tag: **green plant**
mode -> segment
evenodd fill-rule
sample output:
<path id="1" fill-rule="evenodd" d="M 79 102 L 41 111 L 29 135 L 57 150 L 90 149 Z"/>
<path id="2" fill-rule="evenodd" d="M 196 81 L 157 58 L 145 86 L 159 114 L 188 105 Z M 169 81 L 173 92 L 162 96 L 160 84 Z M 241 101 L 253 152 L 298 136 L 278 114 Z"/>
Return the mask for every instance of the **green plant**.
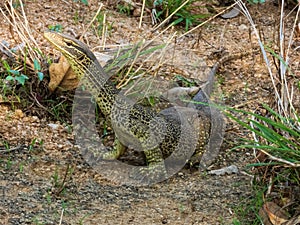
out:
<path id="1" fill-rule="evenodd" d="M 265 3 L 265 0 L 248 0 L 248 2 L 254 4 L 261 3 Z"/>
<path id="2" fill-rule="evenodd" d="M 43 225 L 44 223 L 39 221 L 41 220 L 37 217 L 39 216 L 35 216 L 32 220 L 33 224 L 36 225 Z"/>
<path id="3" fill-rule="evenodd" d="M 53 175 L 52 176 L 52 180 L 54 191 L 51 193 L 57 196 L 61 194 L 64 194 L 66 190 L 66 187 L 65 187 L 69 177 L 69 180 L 75 170 L 68 164 L 66 169 L 65 172 L 65 173 L 61 180 L 59 174 L 57 167 L 55 170 Z"/>
<path id="4" fill-rule="evenodd" d="M 288 164 L 292 166 L 296 164 L 300 164 L 300 129 L 299 131 L 300 118 L 296 114 L 296 118 L 287 118 L 282 116 L 266 105 L 263 106 L 271 116 L 271 118 L 266 117 L 259 114 L 248 112 L 241 110 L 234 110 L 252 117 L 246 122 L 241 120 L 229 113 L 226 113 L 227 116 L 234 120 L 242 126 L 253 132 L 255 136 L 255 140 L 243 140 L 249 144 L 246 144 L 241 145 L 237 148 L 244 148 L 259 149 L 265 153 L 273 156 L 278 157 L 276 163 L 280 165 L 284 164 Z"/>
<path id="5" fill-rule="evenodd" d="M 60 24 L 56 24 L 58 25 L 49 25 L 48 28 L 49 30 L 57 32 L 62 32 L 62 25 Z"/>
<path id="6" fill-rule="evenodd" d="M 201 20 L 206 18 L 210 15 L 206 14 L 196 12 L 200 7 L 204 7 L 197 4 L 199 1 L 195 0 L 190 0 L 186 1 L 180 0 L 155 0 L 152 4 L 152 1 L 147 3 L 150 7 L 154 6 L 155 10 L 153 11 L 155 15 L 153 15 L 156 19 L 160 21 L 164 20 L 168 18 L 170 23 L 173 25 L 176 25 L 183 24 L 185 27 L 186 32 L 192 25 L 200 24 Z"/>
<path id="7" fill-rule="evenodd" d="M 102 35 L 102 31 L 105 24 L 105 14 L 101 12 L 96 16 L 96 20 L 98 24 L 97 29 L 98 36 L 99 35 L 101 36 Z"/>
<path id="8" fill-rule="evenodd" d="M 17 70 L 11 69 L 11 67 L 7 61 L 5 60 L 1 60 L 1 64 L 2 64 L 4 69 L 6 70 L 4 71 L 10 75 L 7 75 L 5 79 L 8 81 L 20 84 L 24 87 L 25 81 L 29 79 L 26 75 Z M 26 70 L 26 63 L 24 62 L 24 70 Z M 26 56 L 24 57 L 25 59 L 23 60 L 26 61 Z"/>
<path id="9" fill-rule="evenodd" d="M 44 77 L 43 71 L 42 73 L 41 70 L 41 66 L 38 60 L 36 59 L 34 59 L 34 69 L 36 74 L 37 74 L 39 82 L 40 81 L 42 81 Z"/>
<path id="10" fill-rule="evenodd" d="M 60 185 L 59 180 L 59 176 L 58 171 L 56 168 L 55 171 L 53 175 L 52 174 L 53 186 L 55 187 L 59 187 Z"/>
<path id="11" fill-rule="evenodd" d="M 12 165 L 13 165 L 13 161 L 9 158 L 6 160 L 6 164 L 5 169 L 7 170 L 11 169 Z"/>
<path id="12" fill-rule="evenodd" d="M 51 190 L 48 190 L 45 196 L 46 200 L 49 205 L 52 203 L 52 199 Z"/>
<path id="13" fill-rule="evenodd" d="M 81 3 L 85 4 L 83 5 L 88 5 L 88 0 L 80 0 Z M 73 0 L 74 2 L 78 2 L 79 0 Z"/>
<path id="14" fill-rule="evenodd" d="M 2 144 L 7 151 L 10 147 L 8 142 L 6 141 L 1 141 L 1 146 Z"/>
<path id="15" fill-rule="evenodd" d="M 14 9 L 15 8 L 16 9 L 22 5 L 24 3 L 22 3 L 18 0 L 16 2 L 15 0 L 12 4 Z"/>
<path id="16" fill-rule="evenodd" d="M 119 12 L 124 14 L 128 16 L 131 14 L 132 7 L 128 4 L 117 4 L 117 8 Z"/>
<path id="17" fill-rule="evenodd" d="M 75 12 L 75 14 L 73 18 L 75 23 L 77 24 L 80 20 L 79 13 L 77 9 Z"/>
<path id="18" fill-rule="evenodd" d="M 177 82 L 180 81 L 183 85 L 181 86 L 189 87 L 196 86 L 196 85 L 195 81 L 193 81 L 187 78 L 180 75 L 176 75 L 175 77 Z"/>
<path id="19" fill-rule="evenodd" d="M 255 24 L 246 6 L 242 3 L 238 2 L 239 7 L 250 23 L 259 45 L 270 77 L 270 83 L 272 83 L 274 96 L 274 105 L 278 107 L 274 108 L 262 103 L 262 112 L 251 112 L 244 110 L 228 109 L 228 111 L 224 110 L 226 115 L 248 131 L 252 133 L 253 138 L 242 139 L 242 143 L 233 149 L 241 148 L 253 150 L 255 155 L 255 162 L 248 165 L 255 172 L 256 180 L 260 182 L 258 185 L 262 191 L 254 190 L 254 194 L 257 196 L 252 204 L 252 211 L 257 220 L 250 224 L 262 224 L 257 215 L 262 205 L 266 201 L 274 201 L 285 208 L 291 215 L 295 214 L 295 209 L 292 207 L 300 204 L 299 200 L 296 200 L 294 204 L 288 205 L 282 200 L 285 198 L 292 199 L 296 197 L 293 193 L 293 188 L 299 186 L 300 182 L 299 168 L 300 166 L 300 120 L 299 113 L 295 110 L 293 98 L 293 89 L 289 88 L 294 85 L 288 78 L 294 76 L 291 49 L 294 29 L 286 42 L 286 36 L 283 12 L 280 16 L 279 33 L 277 46 L 271 48 L 269 44 L 264 44 L 257 29 L 258 26 Z M 272 56 L 272 61 L 277 63 L 273 69 L 268 56 Z M 296 26 L 298 19 L 298 13 L 294 22 Z M 271 192 L 278 195 L 270 195 Z M 246 117 L 246 119 L 241 119 L 241 117 Z M 276 70 L 276 73 L 272 72 Z M 290 192 L 284 191 L 289 190 Z"/>
<path id="20" fill-rule="evenodd" d="M 258 213 L 264 202 L 263 201 L 263 197 L 265 190 L 266 192 L 267 187 L 263 185 L 254 183 L 253 188 L 253 196 L 249 197 L 250 198 L 242 199 L 239 204 L 239 205 L 233 207 L 237 218 L 234 218 L 232 223 L 235 225 L 241 225 L 239 224 L 247 225 L 245 224 L 257 225 L 261 225 L 261 219 Z M 249 215 L 252 217 L 250 222 L 249 219 Z"/>
<path id="21" fill-rule="evenodd" d="M 44 142 L 43 140 L 38 141 L 37 137 L 36 139 L 35 137 L 31 142 L 28 149 L 30 150 L 28 151 L 32 151 L 37 144 L 39 147 L 43 147 L 42 146 Z"/>
<path id="22" fill-rule="evenodd" d="M 236 218 L 235 217 L 232 221 L 232 224 L 235 225 L 241 225 L 241 222 Z"/>
<path id="23" fill-rule="evenodd" d="M 5 79 L 8 81 L 11 81 L 15 83 L 17 82 L 18 83 L 22 85 L 23 87 L 25 83 L 25 81 L 29 79 L 26 75 L 22 74 L 20 71 L 14 70 L 8 70 L 9 74 L 10 74 L 12 75 L 8 75 Z"/>
<path id="24" fill-rule="evenodd" d="M 24 167 L 23 163 L 20 163 L 19 168 L 19 172 L 22 173 L 24 169 Z"/>
<path id="25" fill-rule="evenodd" d="M 81 219 L 80 217 L 79 224 L 82 225 L 84 224 L 84 220 L 89 216 L 92 214 L 88 214 L 84 215 Z"/>

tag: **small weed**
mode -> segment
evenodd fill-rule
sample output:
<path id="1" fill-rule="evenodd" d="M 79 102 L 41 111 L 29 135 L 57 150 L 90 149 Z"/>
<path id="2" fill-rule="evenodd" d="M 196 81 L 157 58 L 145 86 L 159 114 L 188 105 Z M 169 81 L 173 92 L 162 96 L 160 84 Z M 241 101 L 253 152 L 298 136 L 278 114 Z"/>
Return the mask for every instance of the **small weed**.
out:
<path id="1" fill-rule="evenodd" d="M 44 77 L 43 71 L 42 73 L 41 70 L 41 66 L 38 60 L 36 59 L 34 59 L 34 69 L 36 74 L 37 74 L 39 82 L 40 81 L 42 81 Z"/>
<path id="2" fill-rule="evenodd" d="M 96 28 L 95 28 L 98 35 L 100 36 L 104 33 L 102 32 L 108 32 L 106 33 L 111 34 L 111 32 L 113 28 L 113 23 L 111 23 L 107 22 L 106 17 L 106 12 L 100 12 L 96 17 L 96 21 L 97 23 Z"/>
<path id="3" fill-rule="evenodd" d="M 132 8 L 129 4 L 117 4 L 117 8 L 119 12 L 128 16 L 131 14 Z"/>
<path id="4" fill-rule="evenodd" d="M 14 9 L 16 9 L 21 6 L 22 3 L 18 0 L 16 2 L 15 0 L 13 4 L 12 4 Z"/>
<path id="5" fill-rule="evenodd" d="M 23 163 L 20 163 L 19 168 L 19 172 L 22 173 L 24 169 L 24 167 Z"/>
<path id="6" fill-rule="evenodd" d="M 62 25 L 58 24 L 56 25 L 49 25 L 48 28 L 49 30 L 57 32 L 62 32 Z"/>
<path id="7" fill-rule="evenodd" d="M 52 197 L 50 189 L 46 194 L 45 196 L 46 198 L 47 203 L 50 205 L 52 202 Z"/>
<path id="8" fill-rule="evenodd" d="M 60 185 L 59 181 L 59 177 L 58 170 L 56 169 L 52 177 L 53 182 L 53 186 L 55 187 L 59 187 Z"/>
<path id="9" fill-rule="evenodd" d="M 236 218 L 234 218 L 232 222 L 233 225 L 241 225 L 241 222 Z"/>
<path id="10" fill-rule="evenodd" d="M 36 225 L 43 225 L 44 223 L 39 221 L 41 220 L 36 216 L 32 219 L 33 224 Z"/>
<path id="11" fill-rule="evenodd" d="M 43 140 L 38 141 L 37 137 L 36 139 L 35 137 L 31 142 L 29 146 L 29 149 L 27 150 L 31 151 L 37 146 L 42 147 L 44 142 Z"/>
<path id="12" fill-rule="evenodd" d="M 161 21 L 167 18 L 171 15 L 172 15 L 169 22 L 170 23 L 174 25 L 184 24 L 186 32 L 192 25 L 200 24 L 201 20 L 206 18 L 210 15 L 206 14 L 197 14 L 197 9 L 204 6 L 198 6 L 196 3 L 200 1 L 194 0 L 187 1 L 181 0 L 155 0 L 154 2 L 150 1 L 147 2 L 149 6 L 154 5 L 155 10 L 154 11 L 154 17 L 159 21 Z"/>
<path id="13" fill-rule="evenodd" d="M 75 13 L 73 18 L 75 23 L 78 24 L 80 20 L 78 9 Z"/>
<path id="14" fill-rule="evenodd" d="M 2 141 L 1 144 L 1 146 L 2 144 L 7 151 L 10 147 L 8 142 L 7 141 Z"/>
<path id="15" fill-rule="evenodd" d="M 79 221 L 79 225 L 83 225 L 84 224 L 84 220 L 89 216 L 92 214 L 87 214 L 83 216 Z"/>
<path id="16" fill-rule="evenodd" d="M 241 200 L 239 205 L 238 206 L 234 206 L 234 211 L 237 216 L 238 217 L 233 219 L 232 223 L 237 225 L 244 224 L 258 225 L 262 224 L 260 222 L 261 220 L 258 214 L 259 211 L 263 204 L 263 200 L 264 192 L 265 192 L 267 188 L 263 188 L 260 184 L 255 184 L 253 188 L 253 196 L 249 198 Z M 252 218 L 248 217 L 251 216 Z"/>
<path id="17" fill-rule="evenodd" d="M 81 4 L 82 3 L 87 6 L 88 4 L 88 0 L 80 0 Z M 78 2 L 79 0 L 73 0 L 74 2 Z"/>
<path id="18" fill-rule="evenodd" d="M 54 118 L 54 119 L 67 124 L 67 120 L 69 120 L 72 118 L 68 118 L 68 114 L 69 116 L 71 111 L 72 106 L 71 105 L 69 101 L 68 103 L 68 99 L 59 99 L 59 101 L 48 99 L 50 100 L 45 100 L 45 102 L 48 106 L 51 112 L 51 114 Z"/>
<path id="19" fill-rule="evenodd" d="M 13 162 L 9 157 L 6 161 L 6 164 L 5 169 L 8 170 L 12 168 Z"/>
<path id="20" fill-rule="evenodd" d="M 72 175 L 74 171 L 74 169 L 68 165 L 65 171 L 65 172 L 64 176 L 60 179 L 57 167 L 52 177 L 53 185 L 54 189 L 55 189 L 52 193 L 56 196 L 57 196 L 61 194 L 65 194 L 66 189 L 65 187 L 68 181 Z"/>
<path id="21" fill-rule="evenodd" d="M 177 82 L 180 81 L 182 83 L 181 86 L 188 87 L 196 86 L 196 85 L 195 81 L 193 81 L 180 75 L 176 75 L 175 77 Z"/>
<path id="22" fill-rule="evenodd" d="M 8 75 L 5 79 L 8 81 L 12 81 L 13 83 L 17 83 L 22 85 L 23 87 L 25 83 L 25 81 L 29 79 L 26 75 L 23 74 L 19 71 L 13 70 L 9 70 L 8 72 L 12 75 Z"/>
<path id="23" fill-rule="evenodd" d="M 178 209 L 180 213 L 184 213 L 186 208 L 183 204 L 179 204 L 178 207 Z"/>
<path id="24" fill-rule="evenodd" d="M 62 209 L 66 210 L 68 206 L 68 203 L 64 201 L 63 200 L 61 204 L 62 208 Z"/>

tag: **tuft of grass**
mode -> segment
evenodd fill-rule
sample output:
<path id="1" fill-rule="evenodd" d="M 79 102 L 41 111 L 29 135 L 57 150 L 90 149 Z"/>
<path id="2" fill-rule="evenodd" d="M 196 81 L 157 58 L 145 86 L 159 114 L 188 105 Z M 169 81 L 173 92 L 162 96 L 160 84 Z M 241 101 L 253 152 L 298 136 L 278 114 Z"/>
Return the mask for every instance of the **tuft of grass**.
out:
<path id="1" fill-rule="evenodd" d="M 199 1 L 195 0 L 189 0 L 185 1 L 181 0 L 157 0 L 153 1 L 148 1 L 147 4 L 150 8 L 154 7 L 153 14 L 154 21 L 163 21 L 162 23 L 168 22 L 173 25 L 184 25 L 186 32 L 192 26 L 201 23 L 205 19 L 211 15 L 207 14 L 203 14 L 198 12 L 200 8 L 205 6 L 198 5 Z"/>
<path id="2" fill-rule="evenodd" d="M 132 6 L 126 3 L 124 4 L 117 4 L 117 8 L 119 12 L 128 16 L 130 15 L 132 10 Z"/>
<path id="3" fill-rule="evenodd" d="M 18 0 L 16 5 L 9 1 L 1 8 L 0 6 L 0 12 L 11 27 L 11 34 L 17 43 L 17 46 L 12 48 L 8 45 L 4 46 L 9 58 L 0 60 L 0 83 L 1 97 L 6 103 L 10 103 L 13 108 L 17 106 L 23 108 L 26 112 L 26 108 L 30 108 L 34 105 L 41 109 L 42 115 L 47 111 L 50 115 L 52 110 L 48 110 L 43 104 L 43 100 L 48 98 L 49 92 L 45 87 L 46 83 L 45 78 L 48 74 L 44 73 L 47 69 L 47 61 L 32 33 L 30 26 L 25 13 L 25 7 L 22 0 Z M 53 29 L 60 29 L 54 26 Z"/>
<path id="4" fill-rule="evenodd" d="M 102 37 L 107 34 L 110 35 L 112 33 L 113 27 L 113 22 L 111 23 L 107 21 L 106 17 L 106 12 L 99 12 L 96 16 L 96 20 L 97 24 L 94 27 L 95 30 L 97 35 Z"/>
<path id="5" fill-rule="evenodd" d="M 243 2 L 239 1 L 237 3 L 249 21 L 255 34 L 265 62 L 274 91 L 274 108 L 266 104 L 262 104 L 262 110 L 264 114 L 257 112 L 252 112 L 227 108 L 228 111 L 223 110 L 226 115 L 252 134 L 252 138 L 243 139 L 241 144 L 233 149 L 249 149 L 253 150 L 255 161 L 247 166 L 253 169 L 256 173 L 259 189 L 255 189 L 255 184 L 253 187 L 254 194 L 253 199 L 246 208 L 251 209 L 251 214 L 256 217 L 250 224 L 261 224 L 258 213 L 262 205 L 266 200 L 275 201 L 281 206 L 286 208 L 292 216 L 296 209 L 300 204 L 299 199 L 290 204 L 285 203 L 283 198 L 294 199 L 294 188 L 300 186 L 300 116 L 294 106 L 294 91 L 291 87 L 295 86 L 295 83 L 290 83 L 289 77 L 294 75 L 293 69 L 290 61 L 292 41 L 294 32 L 294 27 L 286 43 L 286 40 L 284 27 L 283 4 L 281 7 L 281 11 L 279 29 L 279 43 L 273 48 L 263 43 L 255 24 L 248 10 Z M 269 57 L 272 57 L 273 62 L 276 62 L 275 69 L 271 65 Z M 295 25 L 300 11 L 299 7 L 295 19 Z M 243 208 L 238 214 L 243 218 Z M 246 117 L 246 119 L 239 119 L 242 117 Z"/>
<path id="6" fill-rule="evenodd" d="M 237 225 L 261 225 L 261 219 L 258 213 L 260 209 L 263 205 L 263 199 L 264 193 L 267 189 L 266 185 L 265 185 L 254 183 L 253 186 L 253 194 L 250 198 L 241 200 L 238 206 L 235 206 L 235 207 L 234 211 L 237 216 L 238 217 L 233 219 L 232 224 Z M 248 220 L 250 219 L 251 221 Z"/>
<path id="7" fill-rule="evenodd" d="M 56 168 L 51 178 L 52 178 L 52 184 L 53 186 L 52 195 L 57 196 L 62 196 L 67 193 L 66 192 L 67 189 L 66 186 L 70 180 L 74 171 L 74 169 L 68 164 L 63 176 L 61 178 L 58 169 L 59 168 Z"/>
<path id="8" fill-rule="evenodd" d="M 231 113 L 225 112 L 228 117 L 235 121 L 240 125 L 253 133 L 254 140 L 247 139 L 243 140 L 245 143 L 234 148 L 241 148 L 258 149 L 272 159 L 274 165 L 287 165 L 293 167 L 300 167 L 300 118 L 296 114 L 296 118 L 290 118 L 284 117 L 272 109 L 268 105 L 263 104 L 263 108 L 267 111 L 270 116 L 263 116 L 257 113 L 248 112 L 243 110 L 233 110 L 236 112 L 241 113 L 249 117 L 248 121 L 243 121 L 236 116 Z M 252 166 L 258 166 L 261 164 L 256 164 Z"/>

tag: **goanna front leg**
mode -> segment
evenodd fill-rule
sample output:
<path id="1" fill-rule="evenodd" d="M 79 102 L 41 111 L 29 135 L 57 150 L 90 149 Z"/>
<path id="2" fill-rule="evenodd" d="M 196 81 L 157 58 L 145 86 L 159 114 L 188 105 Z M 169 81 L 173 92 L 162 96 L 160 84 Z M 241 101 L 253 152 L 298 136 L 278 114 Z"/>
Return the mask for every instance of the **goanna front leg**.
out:
<path id="1" fill-rule="evenodd" d="M 118 140 L 120 139 L 115 138 L 113 146 L 113 149 L 110 151 L 103 154 L 102 158 L 105 160 L 112 160 L 117 159 L 122 155 L 123 155 L 124 152 L 126 147 Z"/>

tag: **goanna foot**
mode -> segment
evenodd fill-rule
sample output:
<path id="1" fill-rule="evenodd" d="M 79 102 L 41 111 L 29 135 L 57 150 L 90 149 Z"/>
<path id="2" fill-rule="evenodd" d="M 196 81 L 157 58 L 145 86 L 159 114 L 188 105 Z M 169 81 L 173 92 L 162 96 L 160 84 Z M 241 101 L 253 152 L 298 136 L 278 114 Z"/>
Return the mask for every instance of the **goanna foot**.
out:
<path id="1" fill-rule="evenodd" d="M 145 185 L 157 183 L 167 179 L 168 178 L 167 173 L 165 166 L 163 162 L 159 163 L 153 164 L 146 166 L 148 167 L 139 167 L 141 168 L 135 167 L 130 174 L 130 178 L 134 180 L 140 184 L 144 184 Z"/>

